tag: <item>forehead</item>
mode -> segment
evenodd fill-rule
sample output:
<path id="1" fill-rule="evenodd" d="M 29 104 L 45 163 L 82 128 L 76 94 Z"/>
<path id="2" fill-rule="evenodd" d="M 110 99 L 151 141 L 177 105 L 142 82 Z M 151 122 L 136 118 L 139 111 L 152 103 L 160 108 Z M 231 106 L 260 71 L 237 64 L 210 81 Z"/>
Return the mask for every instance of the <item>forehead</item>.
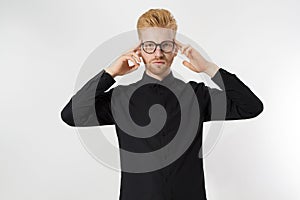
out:
<path id="1" fill-rule="evenodd" d="M 152 28 L 147 28 L 143 29 L 140 31 L 141 35 L 141 40 L 144 41 L 153 41 L 159 43 L 166 40 L 173 40 L 176 34 L 174 30 L 165 28 L 155 27 L 150 27 Z"/>

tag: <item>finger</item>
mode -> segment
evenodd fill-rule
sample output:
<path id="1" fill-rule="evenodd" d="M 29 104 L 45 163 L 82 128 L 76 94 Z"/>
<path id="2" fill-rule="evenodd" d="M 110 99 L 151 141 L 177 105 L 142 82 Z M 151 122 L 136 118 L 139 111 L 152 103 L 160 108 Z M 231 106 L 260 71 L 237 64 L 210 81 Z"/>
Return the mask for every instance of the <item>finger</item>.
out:
<path id="1" fill-rule="evenodd" d="M 175 40 L 175 44 L 178 45 L 179 48 L 182 48 L 183 44 L 179 41 L 176 39 Z"/>
<path id="2" fill-rule="evenodd" d="M 190 45 L 186 50 L 186 55 L 189 56 L 192 50 L 192 47 Z"/>
<path id="3" fill-rule="evenodd" d="M 129 52 L 134 52 L 139 49 L 140 49 L 141 44 L 141 40 L 139 40 L 138 44 L 134 46 L 134 47 L 129 50 Z"/>
<path id="4" fill-rule="evenodd" d="M 175 43 L 176 45 L 176 49 L 180 51 L 181 51 L 182 47 L 182 45 L 176 42 Z"/>
<path id="5" fill-rule="evenodd" d="M 130 56 L 125 55 L 127 56 L 124 57 L 128 60 L 126 61 L 130 60 L 134 65 L 133 66 L 139 66 L 140 64 L 136 62 L 136 60 Z M 132 67 L 132 66 L 128 66 L 131 67 Z"/>
<path id="6" fill-rule="evenodd" d="M 141 48 L 139 48 L 135 51 L 136 55 L 138 55 L 140 58 L 141 56 Z"/>
<path id="7" fill-rule="evenodd" d="M 129 55 L 135 58 L 137 62 L 141 62 L 141 60 L 139 56 L 135 53 L 130 53 Z"/>
<path id="8" fill-rule="evenodd" d="M 197 70 L 191 63 L 187 61 L 183 61 L 182 64 L 192 70 L 196 72 Z"/>
<path id="9" fill-rule="evenodd" d="M 130 70 L 127 72 L 131 72 L 137 69 L 139 66 L 132 66 Z"/>
<path id="10" fill-rule="evenodd" d="M 186 50 L 191 46 L 189 45 L 185 45 L 182 49 L 182 54 L 188 55 L 186 53 Z"/>

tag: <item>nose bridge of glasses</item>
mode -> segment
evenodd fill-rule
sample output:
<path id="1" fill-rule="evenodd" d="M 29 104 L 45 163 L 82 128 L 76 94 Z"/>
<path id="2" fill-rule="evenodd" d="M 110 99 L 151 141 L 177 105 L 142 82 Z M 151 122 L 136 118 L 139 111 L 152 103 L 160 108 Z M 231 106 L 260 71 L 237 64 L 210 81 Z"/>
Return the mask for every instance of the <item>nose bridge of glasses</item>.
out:
<path id="1" fill-rule="evenodd" d="M 159 51 L 163 51 L 162 48 L 162 43 L 158 44 L 156 44 L 156 50 L 160 49 L 159 50 Z"/>
<path id="2" fill-rule="evenodd" d="M 161 47 L 161 42 L 160 44 L 156 44 L 156 49 L 155 47 L 154 53 L 160 55 L 164 53 L 164 52 Z"/>

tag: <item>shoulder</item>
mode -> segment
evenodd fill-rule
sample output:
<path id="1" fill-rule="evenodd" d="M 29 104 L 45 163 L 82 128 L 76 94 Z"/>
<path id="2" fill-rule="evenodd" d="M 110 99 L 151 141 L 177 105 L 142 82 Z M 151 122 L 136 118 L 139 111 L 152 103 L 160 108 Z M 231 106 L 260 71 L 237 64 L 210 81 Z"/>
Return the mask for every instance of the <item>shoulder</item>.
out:
<path id="1" fill-rule="evenodd" d="M 205 90 L 205 86 L 204 82 L 189 81 L 188 84 L 190 84 L 195 91 L 200 91 L 201 89 L 201 91 Z"/>

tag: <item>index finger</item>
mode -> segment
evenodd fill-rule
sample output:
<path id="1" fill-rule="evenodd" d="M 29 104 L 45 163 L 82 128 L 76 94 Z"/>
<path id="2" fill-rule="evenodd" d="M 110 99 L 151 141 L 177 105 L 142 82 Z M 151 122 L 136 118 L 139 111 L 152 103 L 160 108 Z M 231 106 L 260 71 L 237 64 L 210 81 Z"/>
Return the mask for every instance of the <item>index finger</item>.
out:
<path id="1" fill-rule="evenodd" d="M 181 49 L 183 45 L 183 43 L 179 42 L 176 38 L 175 40 L 175 42 Z"/>
<path id="2" fill-rule="evenodd" d="M 129 50 L 131 51 L 135 51 L 139 49 L 141 44 L 141 40 L 139 40 L 138 44 L 131 49 Z"/>

